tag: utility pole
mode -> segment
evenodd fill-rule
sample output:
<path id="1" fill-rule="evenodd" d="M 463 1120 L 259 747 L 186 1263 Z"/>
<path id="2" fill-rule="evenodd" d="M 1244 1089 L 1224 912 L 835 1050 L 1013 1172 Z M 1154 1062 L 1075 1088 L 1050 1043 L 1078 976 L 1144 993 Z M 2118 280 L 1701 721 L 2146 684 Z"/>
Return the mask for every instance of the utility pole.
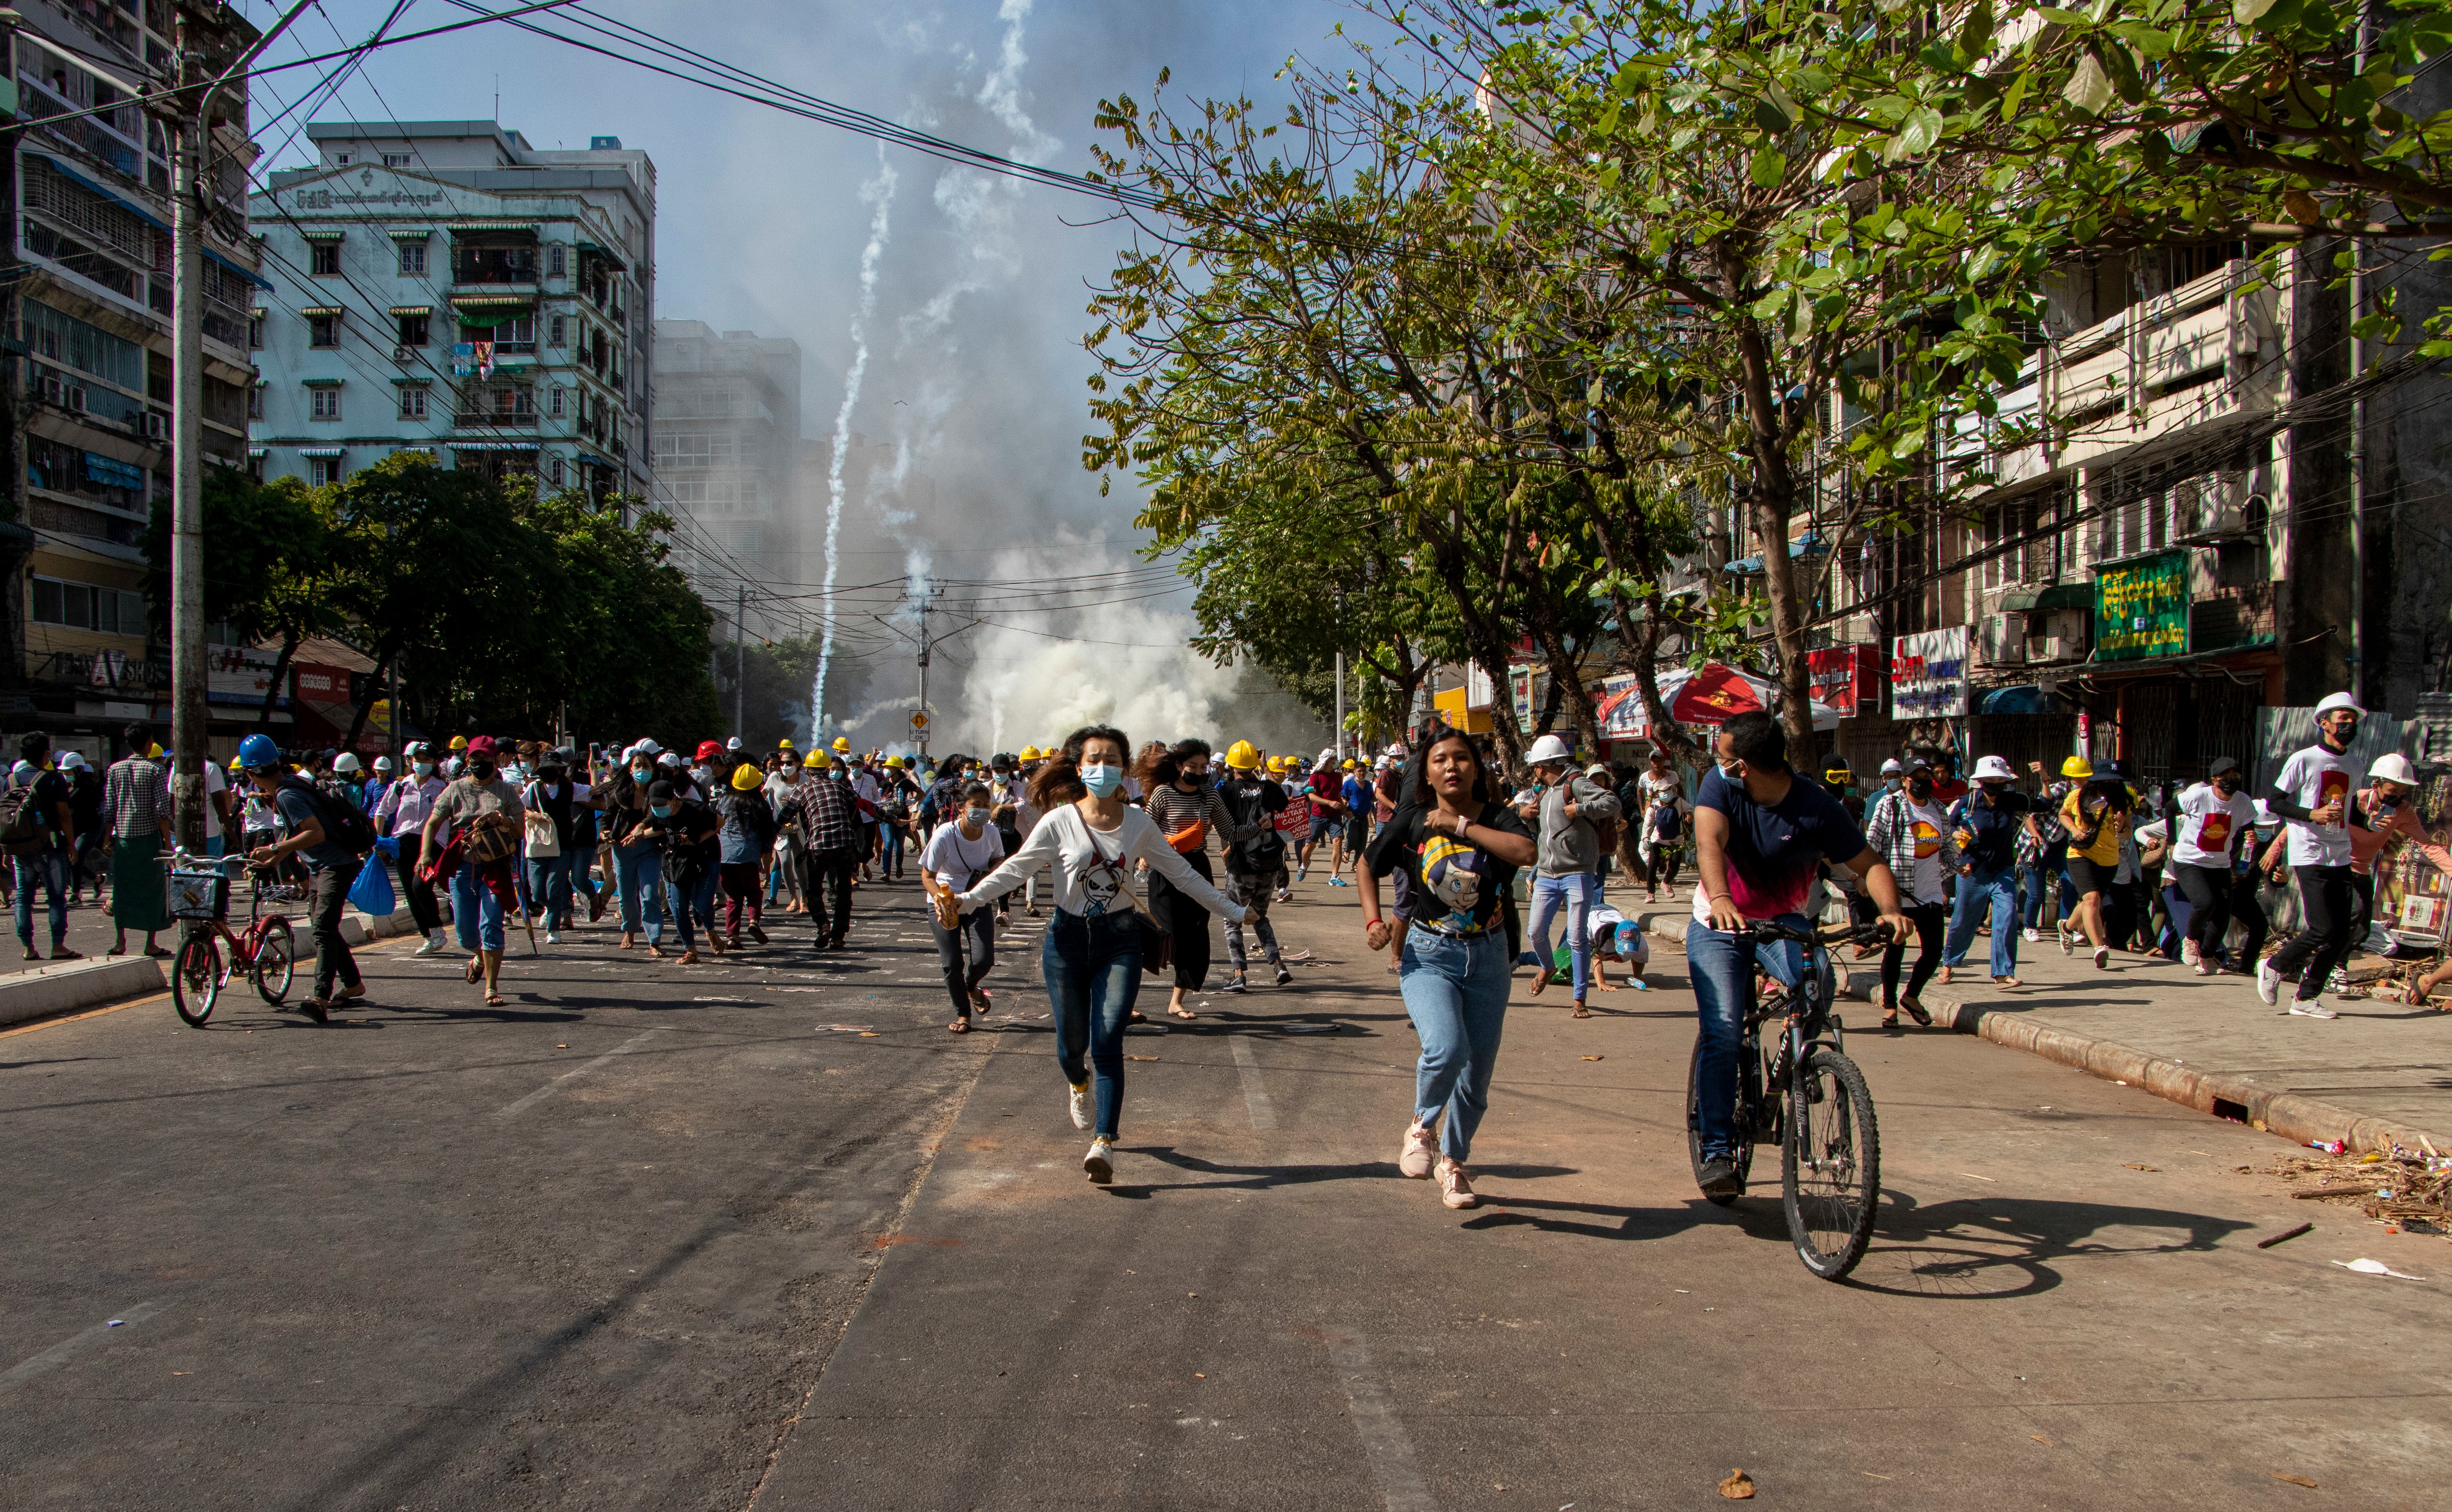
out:
<path id="1" fill-rule="evenodd" d="M 733 736 L 745 742 L 745 650 L 742 623 L 745 612 L 745 583 L 738 586 L 734 628 L 736 658 L 736 705 Z"/>
<path id="2" fill-rule="evenodd" d="M 915 605 L 920 619 L 916 641 L 919 676 L 919 706 L 912 726 L 918 754 L 923 757 L 927 754 L 929 725 L 933 719 L 928 699 L 928 678 L 935 640 L 928 627 L 928 618 L 936 601 L 945 595 L 943 587 L 933 587 L 914 596 L 906 590 L 906 600 Z"/>
<path id="3" fill-rule="evenodd" d="M 205 848 L 208 674 L 205 648 L 202 416 L 203 383 L 204 244 L 208 167 L 205 157 L 212 101 L 262 53 L 313 0 L 299 0 L 217 77 L 206 73 L 207 9 L 199 0 L 178 0 L 175 10 L 177 93 L 162 105 L 172 148 L 174 383 L 174 488 L 171 539 L 172 777 L 174 832 L 178 844 L 200 854 Z"/>
<path id="4" fill-rule="evenodd" d="M 1335 653 L 1335 745 L 1337 758 L 1341 761 L 1346 753 L 1345 660 L 1344 653 L 1340 650 Z"/>

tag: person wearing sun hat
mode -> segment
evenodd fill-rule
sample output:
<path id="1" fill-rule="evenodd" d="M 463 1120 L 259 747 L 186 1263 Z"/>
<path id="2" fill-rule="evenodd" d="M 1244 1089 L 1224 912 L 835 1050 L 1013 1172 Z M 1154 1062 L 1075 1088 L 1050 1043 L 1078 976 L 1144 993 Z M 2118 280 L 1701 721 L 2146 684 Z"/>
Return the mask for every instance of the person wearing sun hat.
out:
<path id="1" fill-rule="evenodd" d="M 1979 759 L 1973 772 L 1974 787 L 1949 809 L 1953 840 L 1959 851 L 1961 878 L 1943 954 L 1943 980 L 1964 961 L 1988 908 L 1990 923 L 1990 975 L 1995 986 L 2015 987 L 2019 916 L 2017 852 L 2021 837 L 2030 835 L 2034 825 L 2031 800 L 2013 786 L 2016 775 L 2004 757 L 1989 754 Z"/>

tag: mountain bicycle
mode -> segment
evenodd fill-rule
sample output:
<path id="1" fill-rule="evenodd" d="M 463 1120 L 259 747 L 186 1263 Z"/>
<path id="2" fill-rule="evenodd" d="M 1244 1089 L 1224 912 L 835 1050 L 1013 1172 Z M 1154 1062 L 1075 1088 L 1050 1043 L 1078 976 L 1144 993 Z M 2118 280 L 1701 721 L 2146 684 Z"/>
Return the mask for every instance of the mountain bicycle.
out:
<path id="1" fill-rule="evenodd" d="M 1730 1205 L 1743 1193 L 1755 1144 L 1781 1146 L 1784 1209 L 1792 1243 L 1806 1268 L 1825 1280 L 1842 1280 L 1860 1262 L 1869 1241 L 1879 1194 L 1878 1132 L 1874 1105 L 1861 1070 L 1844 1052 L 1844 1027 L 1829 1012 L 1836 985 L 1825 943 L 1884 941 L 1888 933 L 1878 925 L 1840 926 L 1825 936 L 1771 921 L 1755 921 L 1735 938 L 1747 947 L 1787 941 L 1806 947 L 1807 967 L 1800 985 L 1790 989 L 1759 969 L 1750 975 L 1752 989 L 1739 1045 L 1735 1109 L 1737 1193 L 1708 1197 L 1715 1205 Z M 1690 1156 L 1699 1184 L 1704 1160 L 1700 1113 L 1700 1036 L 1690 1068 L 1687 1112 Z M 1760 1027 L 1776 1015 L 1784 1019 L 1774 1055 L 1764 1064 Z"/>
<path id="2" fill-rule="evenodd" d="M 245 856 L 199 857 L 181 849 L 166 860 L 168 869 L 168 913 L 183 923 L 184 939 L 172 964 L 171 985 L 175 1009 L 188 1025 L 203 1028 L 212 1014 L 220 990 L 238 970 L 247 970 L 258 994 L 267 1004 L 278 1007 L 293 984 L 296 968 L 295 937 L 287 915 L 266 911 L 267 905 L 301 902 L 307 893 L 302 885 L 275 881 L 271 868 L 247 865 Z M 243 932 L 233 932 L 227 923 L 229 875 L 227 865 L 247 865 L 251 875 L 250 921 Z M 230 955 L 226 966 L 222 947 L 226 941 Z"/>

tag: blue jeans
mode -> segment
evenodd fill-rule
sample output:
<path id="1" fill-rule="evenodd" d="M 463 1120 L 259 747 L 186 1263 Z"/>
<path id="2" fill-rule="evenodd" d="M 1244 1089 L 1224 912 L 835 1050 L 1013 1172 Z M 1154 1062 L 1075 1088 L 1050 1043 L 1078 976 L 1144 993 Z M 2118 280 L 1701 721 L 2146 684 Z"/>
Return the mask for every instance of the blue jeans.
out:
<path id="1" fill-rule="evenodd" d="M 1140 934 L 1134 910 L 1125 907 L 1096 916 L 1080 916 L 1058 909 L 1043 938 L 1041 965 L 1056 1029 L 1058 1064 L 1068 1085 L 1079 1085 L 1096 1075 L 1096 1135 L 1112 1140 L 1117 1132 L 1124 1082 L 1123 1032 L 1137 996 L 1141 973 Z"/>
<path id="2" fill-rule="evenodd" d="M 906 833 L 904 827 L 891 822 L 881 824 L 882 849 L 879 874 L 900 873 L 903 870 Z"/>
<path id="3" fill-rule="evenodd" d="M 1992 932 L 1990 939 L 1990 974 L 1996 978 L 2014 975 L 2018 942 L 2018 904 L 2016 868 L 2005 865 L 1992 871 L 1980 870 L 1960 878 L 1955 906 L 1944 950 L 1943 963 L 1953 969 L 1962 965 L 1983 916 L 1985 901 L 1988 899 Z"/>
<path id="4" fill-rule="evenodd" d="M 1399 989 L 1422 1045 L 1416 1070 L 1415 1123 L 1430 1127 L 1446 1115 L 1440 1133 L 1441 1153 L 1461 1164 L 1469 1157 L 1473 1137 L 1486 1112 L 1512 983 L 1512 966 L 1503 929 L 1466 938 L 1414 927 L 1404 931 Z"/>
<path id="5" fill-rule="evenodd" d="M 1779 982 L 1792 988 L 1802 981 L 1805 968 L 1804 949 L 1791 942 L 1776 942 L 1745 949 L 1733 936 L 1714 930 L 1699 920 L 1690 923 L 1686 943 L 1691 984 L 1697 1004 L 1700 1044 L 1698 1078 L 1702 1150 L 1706 1158 L 1732 1155 L 1735 1143 L 1734 1116 L 1738 1049 L 1742 1041 L 1744 1015 L 1752 999 L 1751 975 L 1756 959 Z M 1782 915 L 1777 922 L 1801 929 L 1809 927 L 1802 914 Z"/>
<path id="6" fill-rule="evenodd" d="M 34 949 L 32 909 L 35 889 L 40 886 L 48 890 L 48 911 L 52 950 L 61 949 L 67 926 L 67 905 L 72 869 L 71 856 L 66 851 L 48 849 L 36 853 L 13 857 L 17 934 L 28 949 Z"/>
<path id="7" fill-rule="evenodd" d="M 558 856 L 529 858 L 526 863 L 529 897 L 541 905 L 548 928 L 559 927 L 570 913 L 573 898 L 572 869 L 575 858 L 566 852 Z"/>
<path id="8" fill-rule="evenodd" d="M 456 938 L 462 947 L 474 951 L 481 949 L 501 952 L 505 946 L 504 905 L 492 890 L 479 882 L 474 867 L 464 865 L 450 878 L 450 887 Z"/>
<path id="9" fill-rule="evenodd" d="M 2047 900 L 2053 905 L 2055 917 L 2064 917 L 2068 910 L 2066 896 L 2059 891 L 2065 886 L 2066 872 L 2065 860 L 2047 857 L 2023 872 L 2027 890 L 2023 905 L 2026 927 L 2042 929 Z"/>
<path id="10" fill-rule="evenodd" d="M 1588 989 L 1589 912 L 1592 892 L 1592 878 L 1586 873 L 1556 877 L 1536 875 L 1532 884 L 1532 909 L 1525 940 L 1543 974 L 1552 969 L 1549 932 L 1562 899 L 1566 904 L 1568 943 L 1571 954 L 1572 990 L 1576 1001 L 1584 1000 Z"/>
<path id="11" fill-rule="evenodd" d="M 693 876 L 676 878 L 670 885 L 673 913 L 684 949 L 695 948 L 694 923 L 703 924 L 711 934 L 715 928 L 715 899 L 719 876 L 717 869 L 710 865 Z"/>
<path id="12" fill-rule="evenodd" d="M 653 845 L 615 846 L 613 855 L 620 894 L 623 933 L 634 935 L 641 932 L 643 913 L 646 942 L 651 945 L 661 945 L 664 923 L 664 904 L 661 874 L 661 854 Z"/>

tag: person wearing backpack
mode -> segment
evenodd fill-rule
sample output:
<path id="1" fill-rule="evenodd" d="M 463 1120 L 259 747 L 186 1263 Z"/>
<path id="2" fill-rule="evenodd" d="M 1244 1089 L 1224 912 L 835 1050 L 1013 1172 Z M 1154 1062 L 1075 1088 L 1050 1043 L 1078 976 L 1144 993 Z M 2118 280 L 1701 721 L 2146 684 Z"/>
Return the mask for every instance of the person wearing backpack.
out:
<path id="1" fill-rule="evenodd" d="M 583 821 L 589 814 L 590 785 L 569 779 L 569 753 L 557 749 L 540 752 L 535 778 L 527 784 L 522 795 L 529 832 L 526 862 L 528 893 L 545 914 L 546 943 L 560 944 L 560 930 L 570 925 L 576 888 L 580 887 L 589 847 L 585 840 Z M 590 891 L 591 920 L 603 907 Z"/>
<path id="2" fill-rule="evenodd" d="M 258 867 L 271 867 L 295 855 L 307 868 L 311 932 L 317 948 L 313 990 L 299 1007 L 313 1022 L 326 1023 L 332 1007 L 366 996 L 367 990 L 339 924 L 348 891 L 360 869 L 365 850 L 352 848 L 350 827 L 335 810 L 336 801 L 310 782 L 286 774 L 280 749 L 269 737 L 257 732 L 242 741 L 238 756 L 247 782 L 270 805 L 286 836 L 248 851 L 248 862 Z M 350 810 L 364 831 L 365 849 L 372 848 L 373 833 L 364 815 Z"/>
<path id="3" fill-rule="evenodd" d="M 1226 897 L 1254 915 L 1253 928 L 1279 987 L 1293 981 L 1268 916 L 1277 876 L 1286 862 L 1287 846 L 1275 819 L 1289 806 L 1284 786 L 1261 773 L 1257 752 L 1249 741 L 1236 741 L 1226 753 L 1227 779 L 1216 790 L 1237 836 L 1225 846 Z M 1247 962 L 1241 924 L 1231 914 L 1226 917 L 1225 930 L 1230 974 L 1217 989 L 1225 993 L 1245 992 Z"/>
<path id="4" fill-rule="evenodd" d="M 55 961 L 82 959 L 82 954 L 66 947 L 67 905 L 76 837 L 69 785 L 51 766 L 51 738 L 45 732 L 32 730 L 20 738 L 22 773 L 12 773 L 9 788 L 0 794 L 0 843 L 11 859 L 14 879 L 17 931 L 29 962 L 44 959 L 33 944 L 32 911 L 36 887 L 47 888 L 51 948 L 49 958 Z"/>

